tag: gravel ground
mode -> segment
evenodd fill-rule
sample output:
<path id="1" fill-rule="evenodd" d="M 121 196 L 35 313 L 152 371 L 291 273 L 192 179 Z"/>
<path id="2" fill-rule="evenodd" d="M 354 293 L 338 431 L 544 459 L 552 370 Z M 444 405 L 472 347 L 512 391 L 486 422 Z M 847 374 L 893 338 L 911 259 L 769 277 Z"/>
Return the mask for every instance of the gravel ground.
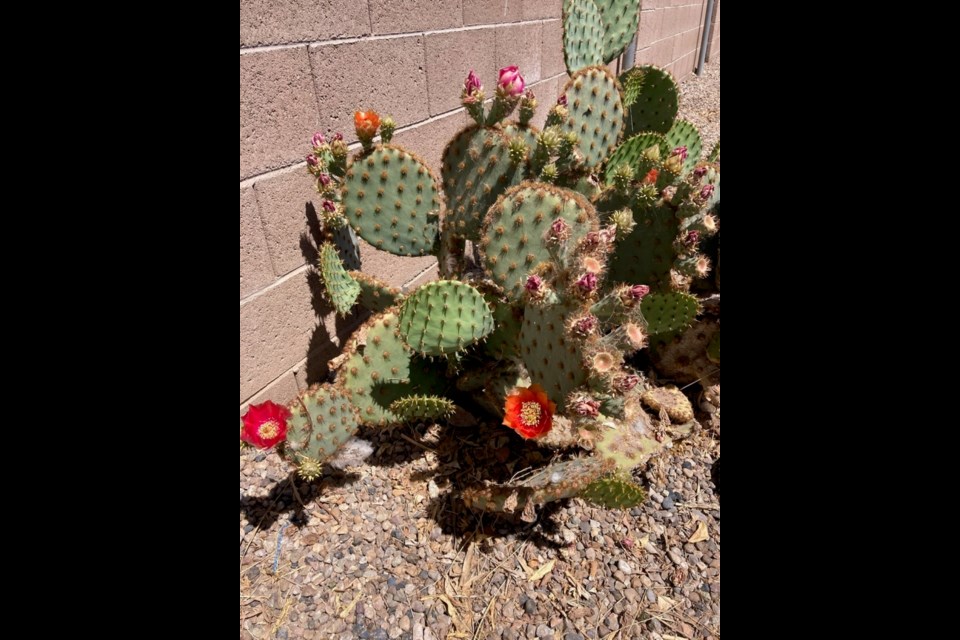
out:
<path id="1" fill-rule="evenodd" d="M 274 454 L 247 449 L 240 452 L 240 638 L 262 638 L 443 640 L 447 638 L 568 640 L 650 638 L 656 640 L 720 638 L 720 506 L 711 477 L 711 466 L 720 454 L 718 415 L 699 415 L 703 427 L 637 474 L 651 496 L 643 506 L 622 512 L 594 508 L 577 499 L 546 506 L 535 525 L 511 523 L 464 509 L 455 497 L 456 489 L 493 469 L 504 469 L 503 456 L 536 456 L 540 453 L 501 427 L 456 428 L 420 425 L 364 431 L 359 435 L 373 442 L 374 453 L 364 466 L 341 473 L 333 471 L 313 485 L 297 482 L 299 496 L 294 496 L 289 468 Z M 703 76 L 684 82 L 681 115 L 700 126 L 707 151 L 719 136 L 719 60 Z"/>

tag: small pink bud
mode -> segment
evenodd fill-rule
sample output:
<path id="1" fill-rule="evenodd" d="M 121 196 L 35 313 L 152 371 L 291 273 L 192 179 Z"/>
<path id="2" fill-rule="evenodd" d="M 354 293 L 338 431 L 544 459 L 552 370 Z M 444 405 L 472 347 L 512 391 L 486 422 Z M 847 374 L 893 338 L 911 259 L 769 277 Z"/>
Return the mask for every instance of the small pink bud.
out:
<path id="1" fill-rule="evenodd" d="M 332 201 L 328 199 L 324 199 L 322 203 L 322 207 L 324 211 L 331 212 L 336 212 L 336 204 Z"/>
<path id="2" fill-rule="evenodd" d="M 336 133 L 332 138 L 333 141 L 342 141 L 343 137 L 342 133 Z"/>
<path id="3" fill-rule="evenodd" d="M 630 374 L 619 377 L 614 381 L 615 386 L 622 391 L 628 391 L 634 388 L 639 383 L 640 379 L 637 375 Z"/>
<path id="4" fill-rule="evenodd" d="M 695 230 L 690 230 L 686 235 L 683 241 L 683 244 L 688 247 L 694 246 L 698 243 L 699 239 L 699 231 Z"/>
<path id="5" fill-rule="evenodd" d="M 499 74 L 498 88 L 505 94 L 510 97 L 518 97 L 522 95 L 525 87 L 525 82 L 523 78 L 520 74 L 517 66 L 513 65 L 500 69 Z"/>
<path id="6" fill-rule="evenodd" d="M 630 288 L 629 293 L 630 297 L 635 301 L 639 301 L 650 292 L 650 286 L 639 284 L 641 285 L 635 285 Z"/>
<path id="7" fill-rule="evenodd" d="M 579 400 L 574 403 L 573 409 L 576 414 L 583 416 L 597 416 L 599 413 L 600 403 L 591 399 L 585 398 Z"/>
<path id="8" fill-rule="evenodd" d="M 599 237 L 601 241 L 605 243 L 609 243 L 613 242 L 616 237 L 617 230 L 617 226 L 613 224 L 599 231 Z"/>
<path id="9" fill-rule="evenodd" d="M 470 70 L 464 84 L 464 91 L 465 95 L 472 95 L 482 89 L 482 85 L 478 77 L 473 70 Z"/>
<path id="10" fill-rule="evenodd" d="M 319 181 L 321 185 L 325 187 L 329 185 L 331 181 L 330 175 L 326 173 L 320 173 L 318 177 L 318 181 Z"/>
<path id="11" fill-rule="evenodd" d="M 549 235 L 550 239 L 558 241 L 565 241 L 569 236 L 569 225 L 561 218 L 559 218 L 551 224 Z"/>
<path id="12" fill-rule="evenodd" d="M 694 175 L 698 178 L 702 178 L 707 172 L 707 167 L 705 166 L 699 166 L 693 171 Z"/>
<path id="13" fill-rule="evenodd" d="M 686 146 L 678 146 L 671 151 L 671 156 L 679 156 L 681 161 L 685 161 L 687 157 L 688 153 Z"/>
<path id="14" fill-rule="evenodd" d="M 634 548 L 634 543 L 632 539 L 628 537 L 624 537 L 620 542 L 625 549 L 630 550 Z"/>
<path id="15" fill-rule="evenodd" d="M 705 184 L 702 188 L 700 192 L 700 197 L 704 199 L 709 199 L 712 195 L 715 189 L 714 185 L 710 184 Z"/>
<path id="16" fill-rule="evenodd" d="M 542 278 L 536 275 L 530 275 L 525 284 L 525 289 L 533 293 L 539 292 L 543 286 L 543 282 Z"/>
<path id="17" fill-rule="evenodd" d="M 326 143 L 326 139 L 322 132 L 316 132 L 312 137 L 311 141 L 314 147 L 314 148 L 318 148 Z"/>
<path id="18" fill-rule="evenodd" d="M 306 156 L 306 160 L 307 164 L 311 167 L 315 167 L 318 166 L 318 158 L 312 154 L 310 154 Z"/>
<path id="19" fill-rule="evenodd" d="M 563 94 L 559 96 L 557 100 L 557 104 L 561 106 L 567 106 L 567 98 L 565 94 Z"/>
<path id="20" fill-rule="evenodd" d="M 579 278 L 576 282 L 576 284 L 584 293 L 589 293 L 595 290 L 597 286 L 597 276 L 592 273 L 586 273 Z"/>
<path id="21" fill-rule="evenodd" d="M 598 322 L 596 317 L 592 315 L 588 315 L 576 321 L 573 326 L 575 332 L 583 336 L 591 335 L 595 331 Z"/>

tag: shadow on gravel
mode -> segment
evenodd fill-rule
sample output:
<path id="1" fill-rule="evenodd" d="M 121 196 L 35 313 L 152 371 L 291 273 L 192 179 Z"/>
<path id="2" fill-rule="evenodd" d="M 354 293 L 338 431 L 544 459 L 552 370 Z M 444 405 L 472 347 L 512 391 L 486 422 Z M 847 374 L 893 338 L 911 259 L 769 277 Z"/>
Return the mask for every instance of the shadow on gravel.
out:
<path id="1" fill-rule="evenodd" d="M 285 513 L 291 513 L 290 522 L 298 528 L 307 523 L 304 508 L 294 495 L 290 481 L 296 482 L 299 495 L 304 504 L 308 505 L 327 490 L 343 487 L 359 479 L 360 475 L 353 473 L 344 473 L 330 468 L 322 479 L 309 483 L 297 477 L 295 472 L 291 472 L 289 476 L 276 484 L 267 496 L 261 497 L 242 496 L 240 500 L 240 510 L 250 523 L 257 523 L 261 529 L 267 529 Z"/>

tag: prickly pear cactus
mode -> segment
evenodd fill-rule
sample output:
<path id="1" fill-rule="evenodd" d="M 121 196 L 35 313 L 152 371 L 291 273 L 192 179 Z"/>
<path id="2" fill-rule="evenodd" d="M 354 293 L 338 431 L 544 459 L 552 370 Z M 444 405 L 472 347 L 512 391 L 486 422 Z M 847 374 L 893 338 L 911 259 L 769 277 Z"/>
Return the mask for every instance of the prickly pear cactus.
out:
<path id="1" fill-rule="evenodd" d="M 570 227 L 570 234 L 574 240 L 597 228 L 597 217 L 593 206 L 580 194 L 543 183 L 525 182 L 508 190 L 488 212 L 482 228 L 480 246 L 483 252 L 485 269 L 488 277 L 503 289 L 511 299 L 518 299 L 523 291 L 523 286 L 529 275 L 543 265 L 549 265 L 552 259 L 547 236 L 554 221 L 562 218 Z"/>
<path id="2" fill-rule="evenodd" d="M 641 302 L 641 310 L 648 325 L 648 332 L 652 335 L 667 333 L 684 329 L 692 323 L 699 311 L 699 305 L 696 298 L 688 294 L 677 292 L 664 292 L 647 295 Z"/>
<path id="3" fill-rule="evenodd" d="M 617 166 L 626 165 L 633 169 L 635 175 L 639 178 L 643 177 L 652 167 L 655 161 L 667 157 L 671 149 L 664 135 L 653 132 L 646 132 L 637 134 L 621 143 L 609 158 L 605 170 L 605 179 L 607 184 L 612 184 Z M 650 149 L 656 147 L 656 151 L 651 154 Z M 655 155 L 655 159 L 651 159 L 651 155 Z"/>
<path id="4" fill-rule="evenodd" d="M 599 10 L 594 0 L 568 0 L 564 3 L 563 16 L 563 38 L 565 62 L 569 72 L 573 72 L 585 67 L 604 64 L 604 27 Z"/>
<path id="5" fill-rule="evenodd" d="M 390 406 L 390 411 L 404 421 L 409 422 L 419 420 L 440 420 L 450 417 L 456 409 L 454 403 L 449 399 L 437 396 L 423 395 L 413 395 L 396 400 Z"/>
<path id="6" fill-rule="evenodd" d="M 603 62 L 607 63 L 617 58 L 630 43 L 638 28 L 641 0 L 594 0 L 599 10 L 604 28 L 603 51 Z"/>
<path id="7" fill-rule="evenodd" d="M 586 67 L 574 73 L 564 88 L 563 93 L 567 102 L 568 117 L 561 123 L 562 131 L 575 133 L 578 137 L 577 149 L 581 155 L 585 167 L 592 170 L 600 166 L 605 159 L 613 152 L 620 140 L 623 129 L 623 106 L 619 84 L 614 76 L 603 66 Z"/>
<path id="8" fill-rule="evenodd" d="M 521 356 L 533 382 L 541 385 L 551 398 L 555 399 L 561 412 L 566 409 L 566 400 L 569 393 L 587 381 L 587 369 L 584 363 L 584 354 L 580 344 L 568 335 L 566 324 L 567 319 L 573 316 L 573 310 L 562 304 L 549 305 L 531 305 L 526 308 L 520 334 Z"/>
<path id="9" fill-rule="evenodd" d="M 420 354 L 431 356 L 447 355 L 463 350 L 489 334 L 493 329 L 493 316 L 483 296 L 473 287 L 462 282 L 442 280 L 428 283 L 419 288 L 403 302 L 399 316 L 399 328 L 403 340 Z"/>
<path id="10" fill-rule="evenodd" d="M 678 111 L 679 103 L 679 89 L 675 80 L 669 72 L 652 65 L 641 65 L 633 68 L 621 74 L 620 79 L 624 92 L 624 105 L 626 109 L 626 136 L 632 136 L 640 132 L 657 132 L 666 134 L 672 127 Z"/>
<path id="11" fill-rule="evenodd" d="M 599 506 L 611 509 L 625 509 L 637 506 L 646 500 L 646 492 L 632 480 L 628 472 L 621 470 L 609 476 L 596 480 L 583 490 L 579 497 Z"/>
<path id="12" fill-rule="evenodd" d="M 637 207 L 633 212 L 635 224 L 633 231 L 624 239 L 618 243 L 617 251 L 613 254 L 610 266 L 610 278 L 614 281 L 645 284 L 655 289 L 668 288 L 670 283 L 670 271 L 673 266 L 676 254 L 673 244 L 679 233 L 679 222 L 673 209 L 666 204 L 662 203 L 648 208 Z"/>
<path id="13" fill-rule="evenodd" d="M 327 294 L 338 313 L 343 316 L 347 315 L 360 294 L 361 288 L 359 283 L 351 277 L 349 273 L 345 270 L 335 247 L 329 243 L 323 243 L 320 248 L 319 262 L 320 270 Z"/>
<path id="14" fill-rule="evenodd" d="M 363 238 L 375 247 L 402 256 L 420 256 L 434 252 L 438 234 L 438 221 L 442 205 L 435 178 L 429 168 L 414 155 L 398 147 L 383 145 L 354 158 L 346 172 L 342 189 L 342 201 L 345 215 L 351 227 Z"/>
<path id="15" fill-rule="evenodd" d="M 296 465 L 301 476 L 308 480 L 316 479 L 322 471 L 322 463 L 334 455 L 359 429 L 359 415 L 349 392 L 339 390 L 328 384 L 310 386 L 308 390 L 300 394 L 289 406 L 292 416 L 289 420 L 286 440 L 283 451 L 286 458 Z"/>
<path id="16" fill-rule="evenodd" d="M 363 308 L 376 313 L 380 312 L 402 301 L 403 297 L 399 289 L 394 288 L 383 282 L 359 271 L 349 271 L 349 275 L 361 287 L 357 301 Z"/>
<path id="17" fill-rule="evenodd" d="M 698 161 L 700 157 L 702 144 L 701 138 L 698 130 L 694 125 L 687 121 L 682 119 L 675 122 L 666 134 L 666 141 L 671 149 L 682 146 L 687 148 L 687 156 L 684 162 L 684 171 L 690 170 Z"/>

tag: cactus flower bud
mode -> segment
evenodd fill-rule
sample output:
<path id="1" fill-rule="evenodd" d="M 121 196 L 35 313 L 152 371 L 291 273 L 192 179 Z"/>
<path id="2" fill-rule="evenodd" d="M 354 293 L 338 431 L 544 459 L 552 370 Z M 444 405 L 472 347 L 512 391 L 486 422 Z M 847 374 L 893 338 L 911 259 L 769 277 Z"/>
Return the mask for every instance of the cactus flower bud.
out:
<path id="1" fill-rule="evenodd" d="M 634 285 L 630 288 L 628 293 L 631 299 L 635 301 L 639 301 L 643 299 L 646 295 L 650 293 L 650 287 L 646 285 L 641 284 L 637 285 Z"/>
<path id="2" fill-rule="evenodd" d="M 600 403 L 595 400 L 588 398 L 577 399 L 573 404 L 573 410 L 577 415 L 584 416 L 593 417 L 599 414 Z"/>
<path id="3" fill-rule="evenodd" d="M 593 273 L 585 273 L 575 282 L 576 286 L 584 293 L 592 293 L 597 287 L 597 276 Z"/>
<path id="4" fill-rule="evenodd" d="M 541 291 L 543 287 L 543 281 L 541 277 L 536 275 L 530 275 L 527 280 L 525 284 L 525 289 L 532 293 L 536 293 Z"/>
<path id="5" fill-rule="evenodd" d="M 560 174 L 555 163 L 549 163 L 541 169 L 540 179 L 544 182 L 554 184 Z"/>
<path id="6" fill-rule="evenodd" d="M 711 267 L 709 259 L 702 255 L 697 258 L 695 267 L 698 277 L 705 277 L 709 272 Z"/>
<path id="7" fill-rule="evenodd" d="M 464 98 L 475 96 L 475 94 L 482 91 L 482 85 L 478 77 L 473 70 L 470 70 L 464 84 L 464 88 L 463 92 Z"/>
<path id="8" fill-rule="evenodd" d="M 660 149 L 659 145 L 653 145 L 644 150 L 642 155 L 646 159 L 653 162 L 658 162 L 660 159 Z"/>
<path id="9" fill-rule="evenodd" d="M 685 161 L 687 157 L 688 153 L 687 148 L 684 144 L 675 148 L 671 152 L 671 157 L 679 157 L 681 162 Z"/>
<path id="10" fill-rule="evenodd" d="M 634 178 L 634 169 L 629 165 L 625 163 L 617 166 L 614 170 L 612 176 L 613 183 L 616 189 L 621 192 L 625 192 L 629 187 Z"/>
<path id="11" fill-rule="evenodd" d="M 702 222 L 704 229 L 710 233 L 714 232 L 717 228 L 716 219 L 712 214 L 706 214 L 703 218 Z"/>
<path id="12" fill-rule="evenodd" d="M 644 344 L 646 337 L 646 335 L 640 326 L 633 323 L 627 323 L 624 327 L 625 334 L 631 345 L 636 349 L 640 349 Z"/>
<path id="13" fill-rule="evenodd" d="M 707 167 L 705 166 L 700 166 L 695 169 L 693 173 L 695 177 L 700 178 L 702 178 L 707 172 Z"/>
<path id="14" fill-rule="evenodd" d="M 337 134 L 336 132 L 332 138 L 333 143 L 334 142 L 343 140 L 343 134 L 339 132 Z"/>
<path id="15" fill-rule="evenodd" d="M 348 146 L 343 140 L 342 136 L 339 138 L 335 137 L 331 143 L 331 152 L 335 160 L 340 161 L 344 161 L 349 153 Z"/>
<path id="16" fill-rule="evenodd" d="M 534 92 L 528 88 L 521 99 L 519 110 L 519 120 L 522 125 L 527 125 L 533 117 L 537 105 L 537 101 Z"/>
<path id="17" fill-rule="evenodd" d="M 663 190 L 662 195 L 664 202 L 670 203 L 675 195 L 677 190 L 676 186 L 668 186 Z"/>
<path id="18" fill-rule="evenodd" d="M 355 125 L 357 136 L 365 148 L 369 148 L 381 122 L 377 113 L 373 111 L 357 111 L 355 114 Z"/>
<path id="19" fill-rule="evenodd" d="M 519 136 L 511 139 L 508 145 L 508 150 L 510 159 L 513 164 L 518 164 L 526 159 L 528 150 L 527 144 L 523 138 Z"/>
<path id="20" fill-rule="evenodd" d="M 322 206 L 323 210 L 327 212 L 331 212 L 331 213 L 336 211 L 336 203 L 328 199 L 324 199 L 322 202 Z"/>
<path id="21" fill-rule="evenodd" d="M 557 105 L 563 106 L 566 107 L 567 105 L 567 99 L 566 94 L 562 94 L 558 97 L 557 101 Z"/>
<path id="22" fill-rule="evenodd" d="M 638 384 L 640 380 L 639 376 L 632 374 L 617 377 L 614 381 L 614 386 L 621 391 L 628 391 L 634 388 Z"/>
<path id="23" fill-rule="evenodd" d="M 569 225 L 561 218 L 557 218 L 551 225 L 549 232 L 549 239 L 558 242 L 565 241 L 569 236 L 570 232 Z"/>
<path id="24" fill-rule="evenodd" d="M 396 127 L 396 123 L 392 116 L 386 115 L 381 121 L 380 128 L 380 132 L 382 140 L 385 144 L 389 144 L 392 138 L 393 133 Z"/>
<path id="25" fill-rule="evenodd" d="M 709 199 L 713 194 L 715 189 L 714 185 L 710 184 L 705 184 L 702 188 L 700 192 L 700 197 L 705 200 Z"/>
<path id="26" fill-rule="evenodd" d="M 582 336 L 587 336 L 593 333 L 596 329 L 598 322 L 597 318 L 591 314 L 577 320 L 573 324 L 573 331 Z"/>
<path id="27" fill-rule="evenodd" d="M 319 149 L 322 145 L 326 144 L 325 137 L 322 132 L 316 132 L 312 137 L 311 141 L 314 148 Z"/>
<path id="28" fill-rule="evenodd" d="M 699 241 L 699 231 L 695 230 L 689 230 L 683 240 L 683 244 L 688 247 L 692 247 L 696 245 Z"/>
<path id="29" fill-rule="evenodd" d="M 659 176 L 659 172 L 657 169 L 653 168 L 646 174 L 641 183 L 645 185 L 655 184 Z"/>
<path id="30" fill-rule="evenodd" d="M 683 166 L 683 162 L 679 155 L 671 155 L 663 164 L 663 168 L 668 171 L 672 173 L 680 173 Z"/>
<path id="31" fill-rule="evenodd" d="M 318 176 L 318 181 L 321 186 L 325 187 L 329 185 L 331 181 L 331 176 L 327 173 L 320 173 Z"/>
<path id="32" fill-rule="evenodd" d="M 306 161 L 309 167 L 313 168 L 318 166 L 320 160 L 316 156 L 312 154 L 308 154 L 306 157 Z"/>
<path id="33" fill-rule="evenodd" d="M 626 208 L 615 211 L 611 216 L 611 220 L 616 227 L 616 235 L 618 239 L 624 239 L 632 232 L 635 227 L 635 221 L 631 210 Z"/>
<path id="34" fill-rule="evenodd" d="M 518 98 L 523 94 L 525 87 L 525 82 L 522 76 L 519 72 L 517 66 L 513 65 L 499 69 L 498 92 L 502 93 L 504 97 Z"/>

